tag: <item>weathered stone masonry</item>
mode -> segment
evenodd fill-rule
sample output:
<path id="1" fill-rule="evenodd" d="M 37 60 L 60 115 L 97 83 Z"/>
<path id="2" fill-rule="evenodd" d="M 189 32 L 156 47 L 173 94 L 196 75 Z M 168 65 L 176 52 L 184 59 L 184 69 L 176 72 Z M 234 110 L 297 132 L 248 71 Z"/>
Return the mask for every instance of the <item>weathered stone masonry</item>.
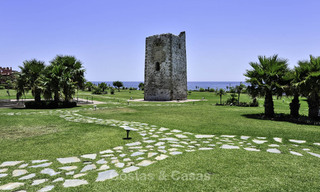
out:
<path id="1" fill-rule="evenodd" d="M 144 99 L 150 101 L 186 100 L 187 98 L 187 78 L 186 55 L 186 41 L 185 32 L 181 32 L 178 36 L 169 33 L 165 34 L 151 36 L 146 38 L 145 72 L 145 76 Z"/>

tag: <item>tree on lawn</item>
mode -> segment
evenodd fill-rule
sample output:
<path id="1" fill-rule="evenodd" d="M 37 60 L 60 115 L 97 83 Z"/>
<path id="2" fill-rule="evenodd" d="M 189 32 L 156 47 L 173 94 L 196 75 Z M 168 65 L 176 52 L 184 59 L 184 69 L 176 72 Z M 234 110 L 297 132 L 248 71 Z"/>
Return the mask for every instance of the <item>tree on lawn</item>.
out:
<path id="1" fill-rule="evenodd" d="M 144 83 L 140 82 L 142 83 L 139 83 L 138 88 L 139 86 L 139 90 L 144 90 Z"/>
<path id="2" fill-rule="evenodd" d="M 45 65 L 43 61 L 39 61 L 35 59 L 31 59 L 33 60 L 27 60 L 23 62 L 23 66 L 19 66 L 21 73 L 18 75 L 17 84 L 16 88 L 19 95 L 21 95 L 30 90 L 32 91 L 32 95 L 33 95 L 36 102 L 40 102 L 41 100 L 41 96 L 43 88 L 44 75 L 43 74 L 45 69 Z"/>
<path id="3" fill-rule="evenodd" d="M 239 86 L 238 84 L 235 88 L 238 95 L 238 102 L 237 100 L 239 106 L 240 102 L 240 96 L 241 92 L 247 87 L 242 83 L 241 82 Z"/>
<path id="4" fill-rule="evenodd" d="M 307 97 L 308 107 L 309 107 L 308 116 L 313 119 L 318 119 L 319 107 L 319 101 L 320 95 L 319 97 L 320 85 L 320 57 L 314 57 L 310 54 L 310 60 L 308 61 L 299 61 L 299 65 L 300 75 L 301 80 L 298 84 L 300 88 L 300 90 L 303 96 Z"/>
<path id="5" fill-rule="evenodd" d="M 220 99 L 220 106 L 222 103 L 222 96 L 226 94 L 225 90 L 221 88 L 222 89 L 217 90 L 216 94 L 219 95 Z"/>
<path id="6" fill-rule="evenodd" d="M 103 89 L 102 90 L 102 92 L 106 91 L 104 90 L 107 89 L 107 84 L 103 82 L 99 84 L 99 88 Z"/>
<path id="7" fill-rule="evenodd" d="M 113 84 L 114 87 L 118 87 L 117 88 L 120 93 L 120 88 L 123 87 L 123 83 L 120 81 L 114 81 Z"/>
<path id="8" fill-rule="evenodd" d="M 250 70 L 247 70 L 244 75 L 249 78 L 245 81 L 251 84 L 250 89 L 254 89 L 259 92 L 259 94 L 265 97 L 264 109 L 265 107 L 265 116 L 270 117 L 274 117 L 274 110 L 273 95 L 282 95 L 284 91 L 283 87 L 285 83 L 284 75 L 288 72 L 288 67 L 287 60 L 278 58 L 278 55 L 274 55 L 270 57 L 262 56 L 258 56 L 259 62 L 249 62 L 250 66 L 254 69 Z"/>

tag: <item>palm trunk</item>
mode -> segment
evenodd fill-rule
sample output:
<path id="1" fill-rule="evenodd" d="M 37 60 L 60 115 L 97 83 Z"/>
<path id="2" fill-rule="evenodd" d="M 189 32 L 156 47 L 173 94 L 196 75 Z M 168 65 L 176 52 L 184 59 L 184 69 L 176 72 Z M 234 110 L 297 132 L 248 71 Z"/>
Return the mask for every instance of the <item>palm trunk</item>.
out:
<path id="1" fill-rule="evenodd" d="M 308 113 L 309 118 L 313 119 L 317 119 L 320 117 L 318 116 L 319 110 L 319 97 L 317 93 L 312 93 L 308 98 L 308 100 L 309 114 Z"/>
<path id="2" fill-rule="evenodd" d="M 34 94 L 35 98 L 35 102 L 40 102 L 41 100 L 41 91 L 39 89 L 35 89 L 35 93 Z"/>
<path id="3" fill-rule="evenodd" d="M 290 114 L 291 116 L 296 118 L 299 117 L 299 111 L 300 105 L 299 100 L 299 96 L 298 94 L 294 94 L 294 98 L 292 100 L 290 104 Z"/>
<path id="4" fill-rule="evenodd" d="M 222 95 L 220 95 L 220 106 L 222 103 Z"/>
<path id="5" fill-rule="evenodd" d="M 273 94 L 269 91 L 268 90 L 265 96 L 265 105 L 264 103 L 265 107 L 264 105 L 265 109 L 265 116 L 268 117 L 274 117 L 274 105 L 272 95 Z"/>
<path id="6" fill-rule="evenodd" d="M 238 105 L 240 105 L 240 91 L 238 94 Z"/>
<path id="7" fill-rule="evenodd" d="M 59 102 L 59 93 L 60 92 L 56 91 L 54 93 L 54 100 L 55 102 Z"/>

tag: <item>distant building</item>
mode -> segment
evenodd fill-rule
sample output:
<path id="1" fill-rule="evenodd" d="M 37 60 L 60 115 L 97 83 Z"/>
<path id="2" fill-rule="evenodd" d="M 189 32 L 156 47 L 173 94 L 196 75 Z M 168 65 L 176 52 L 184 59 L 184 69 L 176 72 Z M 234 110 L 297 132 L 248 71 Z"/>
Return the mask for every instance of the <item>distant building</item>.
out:
<path id="1" fill-rule="evenodd" d="M 11 81 L 15 80 L 15 74 L 19 72 L 16 72 L 18 71 L 12 70 L 12 67 L 8 68 L 10 67 L 0 67 L 0 84 L 6 84 L 7 79 L 8 80 L 13 80 Z"/>
<path id="2" fill-rule="evenodd" d="M 179 100 L 183 100 L 187 99 L 187 76 L 186 53 L 186 39 L 185 32 L 181 32 L 178 36 L 171 34 L 172 33 L 151 36 L 146 38 L 145 72 L 144 95 L 144 99 L 148 101 L 160 101 Z"/>

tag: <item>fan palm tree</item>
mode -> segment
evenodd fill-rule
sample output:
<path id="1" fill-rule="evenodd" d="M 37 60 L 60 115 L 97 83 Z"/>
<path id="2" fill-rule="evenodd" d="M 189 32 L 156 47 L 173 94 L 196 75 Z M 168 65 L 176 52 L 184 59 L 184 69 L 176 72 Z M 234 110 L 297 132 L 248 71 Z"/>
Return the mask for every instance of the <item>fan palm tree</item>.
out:
<path id="1" fill-rule="evenodd" d="M 237 102 L 239 106 L 240 103 L 240 96 L 241 92 L 247 87 L 242 83 L 241 82 L 239 86 L 238 84 L 235 88 L 238 95 L 238 101 Z"/>
<path id="2" fill-rule="evenodd" d="M 226 91 L 224 89 L 220 88 L 221 89 L 217 90 L 216 95 L 219 95 L 220 99 L 220 106 L 222 103 L 222 96 L 226 94 Z"/>
<path id="3" fill-rule="evenodd" d="M 31 90 L 33 95 L 36 102 L 40 102 L 41 100 L 41 94 L 43 90 L 42 84 L 43 82 L 45 66 L 44 62 L 36 60 L 37 59 L 33 59 L 31 60 L 27 60 L 23 62 L 23 66 L 18 66 L 21 70 L 21 72 L 18 77 L 17 82 L 17 91 L 19 94 L 23 94 L 28 91 Z"/>
<path id="4" fill-rule="evenodd" d="M 251 84 L 250 89 L 253 89 L 259 92 L 259 94 L 265 96 L 265 101 L 264 105 L 265 109 L 265 115 L 268 117 L 274 117 L 274 110 L 273 95 L 282 95 L 283 91 L 283 87 L 282 87 L 285 83 L 283 77 L 286 73 L 288 71 L 288 67 L 287 60 L 278 58 L 278 55 L 274 55 L 270 57 L 262 56 L 258 56 L 259 62 L 249 62 L 250 66 L 254 69 L 250 70 L 247 70 L 244 75 L 249 78 L 245 81 Z"/>
<path id="5" fill-rule="evenodd" d="M 61 94 L 61 92 L 64 96 L 64 100 L 66 101 L 70 101 L 75 93 L 75 89 L 83 88 L 85 79 L 84 78 L 84 74 L 85 70 L 83 69 L 81 61 L 77 60 L 75 57 L 71 56 L 64 56 L 58 55 L 49 63 L 51 63 L 50 70 L 50 76 L 52 89 L 54 94 L 54 100 L 58 102 Z"/>
<path id="6" fill-rule="evenodd" d="M 319 101 L 320 95 L 319 97 L 320 87 L 320 57 L 314 57 L 310 54 L 310 60 L 308 61 L 300 61 L 298 62 L 299 66 L 300 74 L 301 81 L 298 84 L 300 88 L 300 90 L 303 96 L 307 97 L 308 107 L 309 107 L 308 116 L 313 119 L 318 119 L 319 107 Z"/>

